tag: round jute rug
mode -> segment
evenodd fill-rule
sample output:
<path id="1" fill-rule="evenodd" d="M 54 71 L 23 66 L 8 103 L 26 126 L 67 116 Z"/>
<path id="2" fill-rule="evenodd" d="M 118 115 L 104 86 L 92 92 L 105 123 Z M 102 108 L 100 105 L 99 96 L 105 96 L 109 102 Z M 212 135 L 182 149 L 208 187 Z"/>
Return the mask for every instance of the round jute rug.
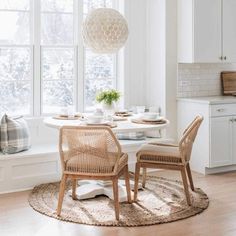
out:
<path id="1" fill-rule="evenodd" d="M 143 190 L 139 190 L 138 197 L 138 202 L 130 204 L 126 203 L 120 203 L 120 221 L 115 220 L 114 208 L 113 201 L 104 196 L 99 196 L 93 199 L 87 200 L 73 200 L 67 191 L 71 189 L 68 185 L 65 195 L 62 207 L 62 212 L 60 217 L 57 217 L 56 212 L 58 199 L 59 183 L 55 183 L 43 184 L 35 187 L 30 195 L 29 200 L 30 205 L 37 211 L 46 215 L 60 220 L 78 223 L 101 226 L 140 226 L 157 224 L 170 222 L 190 217 L 200 213 L 209 206 L 209 200 L 206 194 L 201 189 L 196 188 L 194 193 L 190 191 L 191 195 L 192 206 L 188 206 L 186 202 L 182 182 L 159 177 L 148 176 L 147 179 L 146 188 Z"/>

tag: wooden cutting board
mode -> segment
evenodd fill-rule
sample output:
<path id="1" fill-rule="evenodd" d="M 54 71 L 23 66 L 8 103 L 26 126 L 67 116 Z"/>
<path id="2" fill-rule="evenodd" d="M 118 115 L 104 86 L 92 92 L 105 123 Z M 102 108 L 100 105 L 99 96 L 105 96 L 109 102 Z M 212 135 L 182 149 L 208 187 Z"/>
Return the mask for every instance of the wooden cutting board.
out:
<path id="1" fill-rule="evenodd" d="M 223 92 L 224 95 L 236 95 L 236 71 L 223 71 L 222 73 L 221 71 L 221 76 Z"/>

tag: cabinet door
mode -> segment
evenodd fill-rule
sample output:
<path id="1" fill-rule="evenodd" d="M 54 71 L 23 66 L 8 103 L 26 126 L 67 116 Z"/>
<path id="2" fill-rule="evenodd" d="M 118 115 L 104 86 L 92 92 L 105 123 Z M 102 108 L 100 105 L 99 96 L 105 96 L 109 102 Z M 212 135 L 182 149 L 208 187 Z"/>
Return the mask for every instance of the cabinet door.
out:
<path id="1" fill-rule="evenodd" d="M 236 24 L 235 26 L 236 20 L 236 0 L 223 0 L 223 57 L 226 57 L 226 60 L 223 61 L 227 62 L 236 62 Z"/>
<path id="2" fill-rule="evenodd" d="M 232 163 L 232 125 L 231 118 L 229 117 L 219 117 L 215 118 L 211 118 L 211 123 L 210 150 L 210 167 L 216 167 L 233 164 Z"/>
<path id="3" fill-rule="evenodd" d="M 221 27 L 221 0 L 195 0 L 193 8 L 194 14 L 194 37 L 193 41 L 194 47 L 194 62 L 221 62 L 222 49 L 221 40 L 221 34 L 222 36 Z"/>
<path id="4" fill-rule="evenodd" d="M 233 164 L 236 164 L 236 117 L 234 117 L 234 121 L 232 125 L 232 160 Z"/>

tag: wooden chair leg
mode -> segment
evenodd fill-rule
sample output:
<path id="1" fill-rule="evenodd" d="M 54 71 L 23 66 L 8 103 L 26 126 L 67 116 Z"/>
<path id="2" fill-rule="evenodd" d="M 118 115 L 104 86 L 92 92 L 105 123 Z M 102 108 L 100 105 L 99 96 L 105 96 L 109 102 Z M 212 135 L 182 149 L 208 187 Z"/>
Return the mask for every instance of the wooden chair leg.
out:
<path id="1" fill-rule="evenodd" d="M 191 204 L 189 192 L 187 178 L 185 169 L 184 166 L 181 170 L 182 179 L 184 187 L 186 198 L 188 205 L 190 206 Z"/>
<path id="2" fill-rule="evenodd" d="M 72 198 L 73 200 L 77 200 L 76 192 L 77 184 L 77 179 L 72 179 Z"/>
<path id="3" fill-rule="evenodd" d="M 125 168 L 124 172 L 125 180 L 127 195 L 127 197 L 128 203 L 132 203 L 131 196 L 130 182 L 129 177 L 128 165 L 127 165 L 123 168 Z"/>
<path id="4" fill-rule="evenodd" d="M 147 172 L 146 168 L 143 168 L 143 172 L 142 181 L 142 187 L 145 188 L 146 180 L 146 170 Z"/>
<path id="5" fill-rule="evenodd" d="M 116 220 L 119 220 L 119 197 L 118 182 L 118 177 L 112 180 L 113 184 L 113 190 L 114 202 L 115 212 Z"/>
<path id="6" fill-rule="evenodd" d="M 60 185 L 59 194 L 58 203 L 57 212 L 57 216 L 60 216 L 62 207 L 62 204 L 64 196 L 65 189 L 67 177 L 67 175 L 63 174 Z"/>
<path id="7" fill-rule="evenodd" d="M 134 192 L 134 201 L 137 201 L 138 187 L 139 181 L 140 169 L 140 165 L 137 161 L 135 171 L 135 177 Z"/>
<path id="8" fill-rule="evenodd" d="M 192 191 L 194 191 L 194 186 L 192 176 L 190 167 L 189 163 L 187 163 L 186 168 L 187 173 L 190 185 Z"/>

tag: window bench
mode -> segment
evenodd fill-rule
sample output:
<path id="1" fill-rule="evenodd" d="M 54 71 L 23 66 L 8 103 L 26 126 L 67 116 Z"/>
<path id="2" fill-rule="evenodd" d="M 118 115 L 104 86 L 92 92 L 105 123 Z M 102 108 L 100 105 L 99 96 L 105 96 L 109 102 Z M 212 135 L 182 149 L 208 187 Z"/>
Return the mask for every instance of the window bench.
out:
<path id="1" fill-rule="evenodd" d="M 6 155 L 0 154 L 0 193 L 9 192 L 20 191 L 24 190 L 29 189 L 38 184 L 47 182 L 51 181 L 55 181 L 59 180 L 60 176 L 60 168 L 58 158 L 58 150 L 54 147 L 45 146 L 41 146 L 33 147 L 28 151 L 23 152 L 15 154 Z"/>
<path id="2" fill-rule="evenodd" d="M 0 153 L 0 193 L 20 191 L 33 188 L 35 185 L 47 182 L 51 182 L 56 181 L 60 179 L 60 162 L 58 150 L 57 145 L 58 135 L 56 131 L 47 127 L 43 123 L 43 118 L 28 118 L 27 122 L 29 126 L 32 146 L 29 150 L 21 152 L 14 154 L 4 154 Z"/>
<path id="3" fill-rule="evenodd" d="M 49 182 L 59 181 L 61 176 L 60 159 L 58 149 L 58 130 L 47 127 L 43 124 L 43 118 L 35 118 L 31 119 L 26 119 L 29 125 L 31 137 L 32 146 L 29 150 L 14 154 L 7 154 L 5 155 L 0 153 L 0 194 L 4 193 L 20 191 L 31 189 L 36 185 Z M 136 160 L 136 151 L 142 144 L 147 142 L 148 140 L 135 141 L 133 140 L 121 140 L 122 150 L 129 154 L 129 170 L 134 171 Z"/>

